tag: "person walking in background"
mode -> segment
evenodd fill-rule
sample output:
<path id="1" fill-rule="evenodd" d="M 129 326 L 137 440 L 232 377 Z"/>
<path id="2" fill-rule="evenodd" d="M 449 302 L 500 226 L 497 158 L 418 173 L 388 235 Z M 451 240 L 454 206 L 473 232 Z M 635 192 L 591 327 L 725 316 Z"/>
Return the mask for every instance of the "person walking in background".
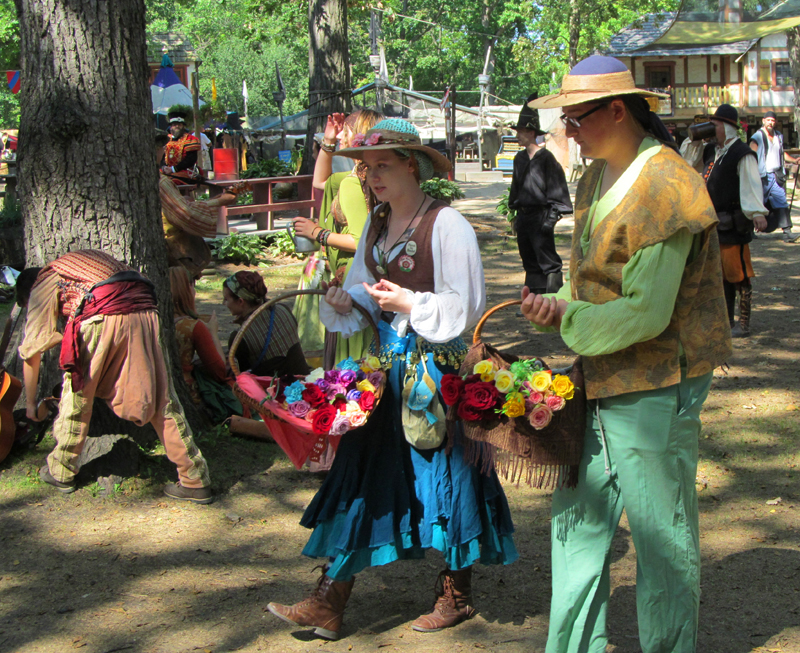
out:
<path id="1" fill-rule="evenodd" d="M 770 210 L 767 219 L 767 227 L 764 231 L 771 232 L 778 228 L 782 229 L 784 233 L 783 242 L 792 243 L 797 241 L 800 235 L 792 235 L 792 222 L 789 207 L 787 203 L 785 187 L 786 183 L 785 159 L 796 164 L 799 160 L 784 153 L 783 144 L 783 137 L 780 131 L 776 130 L 777 117 L 773 111 L 768 111 L 762 120 L 762 128 L 754 133 L 750 140 L 750 147 L 757 155 L 758 169 L 763 191 L 763 200 Z"/>
<path id="2" fill-rule="evenodd" d="M 686 161 L 702 174 L 719 220 L 717 228 L 720 245 L 723 274 L 723 283 L 729 320 L 733 337 L 749 337 L 750 331 L 752 288 L 751 279 L 755 276 L 752 265 L 749 244 L 753 238 L 754 230 L 763 231 L 767 228 L 766 209 L 763 203 L 756 156 L 738 136 L 738 111 L 730 105 L 722 103 L 710 120 L 716 126 L 716 135 L 712 143 L 686 140 L 681 147 L 681 153 Z M 739 295 L 739 323 L 734 324 L 737 291 Z"/>
<path id="3" fill-rule="evenodd" d="M 515 128 L 518 141 L 522 149 L 515 155 L 508 204 L 510 208 L 516 211 L 515 228 L 519 251 L 525 272 L 525 285 L 534 293 L 556 292 L 562 285 L 562 261 L 556 250 L 554 228 L 563 213 L 572 213 L 573 209 L 564 171 L 552 153 L 540 146 L 540 141 L 546 133 L 540 129 L 539 113 L 526 105 L 522 108 Z M 534 101 L 538 95 L 534 94 L 528 98 L 528 102 Z"/>
<path id="4" fill-rule="evenodd" d="M 730 355 L 731 343 L 723 293 L 716 215 L 701 178 L 678 156 L 668 132 L 644 98 L 660 95 L 635 86 L 632 75 L 619 59 L 595 55 L 578 63 L 563 80 L 559 93 L 532 102 L 534 108 L 563 108 L 566 136 L 580 142 L 583 154 L 594 159 L 577 186 L 569 281 L 556 296 L 543 297 L 523 290 L 522 313 L 539 328 L 557 328 L 566 344 L 581 357 L 586 384 L 587 420 L 577 488 L 558 488 L 552 496 L 552 597 L 546 653 L 605 653 L 608 642 L 607 621 L 612 541 L 624 508 L 637 554 L 636 596 L 640 646 L 643 653 L 692 653 L 696 648 L 700 595 L 700 552 L 698 502 L 695 487 L 701 412 L 715 369 Z"/>

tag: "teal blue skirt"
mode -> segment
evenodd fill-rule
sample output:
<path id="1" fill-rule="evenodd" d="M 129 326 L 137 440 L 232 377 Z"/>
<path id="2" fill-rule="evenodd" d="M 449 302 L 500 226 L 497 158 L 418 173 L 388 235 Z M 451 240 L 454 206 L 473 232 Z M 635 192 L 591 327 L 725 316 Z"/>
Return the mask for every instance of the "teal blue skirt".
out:
<path id="1" fill-rule="evenodd" d="M 388 374 L 389 384 L 378 407 L 365 426 L 343 435 L 331 471 L 302 517 L 301 524 L 314 530 L 302 554 L 315 558 L 329 558 L 331 564 L 327 574 L 336 580 L 346 580 L 367 567 L 387 564 L 396 560 L 423 558 L 425 549 L 434 548 L 443 553 L 447 567 L 453 570 L 462 569 L 478 562 L 485 564 L 509 564 L 519 557 L 513 542 L 513 524 L 505 495 L 496 473 L 481 474 L 479 466 L 465 463 L 459 432 L 450 451 L 446 451 L 447 442 L 432 450 L 417 450 L 406 442 L 402 428 L 400 396 L 407 365 L 405 355 L 417 351 L 416 333 L 400 339 L 392 328 L 381 322 L 380 327 L 382 343 L 391 345 L 397 355 Z M 442 374 L 455 371 L 452 367 L 435 362 L 433 354 L 427 354 L 427 370 L 439 387 Z"/>

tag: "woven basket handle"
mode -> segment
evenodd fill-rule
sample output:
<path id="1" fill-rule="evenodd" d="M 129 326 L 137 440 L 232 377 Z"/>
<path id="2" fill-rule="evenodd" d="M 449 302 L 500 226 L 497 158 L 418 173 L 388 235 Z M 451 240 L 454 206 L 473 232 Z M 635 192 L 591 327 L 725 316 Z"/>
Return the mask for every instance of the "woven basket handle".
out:
<path id="1" fill-rule="evenodd" d="M 473 345 L 478 344 L 481 340 L 481 335 L 482 329 L 485 323 L 491 315 L 500 310 L 508 307 L 522 304 L 522 299 L 516 300 L 509 300 L 501 303 L 487 310 L 481 318 L 475 328 L 473 339 Z"/>
<path id="2" fill-rule="evenodd" d="M 243 338 L 244 334 L 256 317 L 262 312 L 268 309 L 275 304 L 285 299 L 296 296 L 303 295 L 326 295 L 326 291 L 319 289 L 305 289 L 290 291 L 277 296 L 255 309 L 243 324 L 235 337 L 230 349 L 228 356 L 229 363 L 235 377 L 241 372 L 235 358 L 235 354 Z M 380 336 L 375 322 L 367 310 L 357 302 L 353 301 L 353 308 L 357 310 L 364 316 L 373 332 L 377 349 L 380 349 Z"/>

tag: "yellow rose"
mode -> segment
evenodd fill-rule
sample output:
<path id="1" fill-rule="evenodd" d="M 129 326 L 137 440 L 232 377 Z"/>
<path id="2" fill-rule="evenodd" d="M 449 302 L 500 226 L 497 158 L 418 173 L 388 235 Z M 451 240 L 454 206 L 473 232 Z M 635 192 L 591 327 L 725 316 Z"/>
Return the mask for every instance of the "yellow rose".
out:
<path id="1" fill-rule="evenodd" d="M 521 403 L 524 405 L 525 401 L 525 396 L 520 392 L 511 392 L 506 395 L 506 401 L 513 401 Z"/>
<path id="2" fill-rule="evenodd" d="M 539 392 L 545 392 L 551 385 L 551 371 L 540 371 L 534 375 L 530 382 L 532 387 Z"/>
<path id="3" fill-rule="evenodd" d="M 489 360 L 483 360 L 476 364 L 473 369 L 473 374 L 477 374 L 481 376 L 481 380 L 485 382 L 490 382 L 494 380 L 495 372 L 494 364 Z"/>
<path id="4" fill-rule="evenodd" d="M 574 395 L 574 385 L 566 375 L 556 375 L 553 379 L 552 384 L 554 393 L 559 396 L 565 399 L 572 399 Z"/>
<path id="5" fill-rule="evenodd" d="M 375 386 L 368 380 L 364 379 L 356 384 L 357 389 L 362 392 L 368 391 L 374 393 L 376 390 Z"/>
<path id="6" fill-rule="evenodd" d="M 503 411 L 508 417 L 513 418 L 519 417 L 524 415 L 525 411 L 525 407 L 524 402 L 514 401 L 506 401 L 503 407 Z"/>
<path id="7" fill-rule="evenodd" d="M 380 361 L 377 357 L 373 356 L 369 356 L 363 361 L 370 369 L 370 371 L 377 371 L 381 369 L 381 365 Z"/>
<path id="8" fill-rule="evenodd" d="M 509 370 L 499 370 L 494 377 L 494 382 L 496 387 L 499 392 L 504 394 L 510 392 L 514 386 L 514 376 Z"/>

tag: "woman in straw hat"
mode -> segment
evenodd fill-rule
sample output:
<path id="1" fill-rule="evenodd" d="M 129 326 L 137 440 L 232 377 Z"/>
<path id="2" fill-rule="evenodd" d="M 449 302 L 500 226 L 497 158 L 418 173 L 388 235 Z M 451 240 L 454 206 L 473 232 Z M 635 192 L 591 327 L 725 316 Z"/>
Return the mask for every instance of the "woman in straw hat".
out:
<path id="1" fill-rule="evenodd" d="M 444 554 L 446 569 L 438 575 L 434 611 L 419 618 L 411 626 L 419 632 L 433 632 L 455 625 L 472 616 L 471 564 L 508 564 L 518 558 L 512 539 L 513 527 L 505 495 L 495 473 L 480 473 L 480 459 L 474 467 L 466 463 L 458 438 L 449 452 L 441 438 L 418 450 L 405 440 L 413 436 L 401 410 L 411 384 L 425 382 L 424 372 L 437 384 L 434 389 L 416 387 L 416 402 L 428 391 L 427 401 L 414 407 L 444 421 L 437 390 L 443 373 L 456 371 L 467 349 L 459 334 L 477 322 L 485 307 L 485 286 L 480 254 L 473 228 L 457 211 L 423 193 L 419 182 L 450 168 L 449 160 L 422 143 L 415 127 L 405 120 L 387 119 L 353 140 L 352 146 L 336 153 L 363 161 L 369 186 L 380 204 L 372 211 L 343 288 L 330 288 L 319 312 L 327 328 L 345 337 L 368 326 L 353 306 L 353 299 L 369 311 L 379 326 L 381 346 L 377 353 L 389 378 L 388 390 L 366 426 L 344 434 L 328 476 L 300 522 L 314 530 L 303 554 L 330 560 L 311 597 L 290 607 L 270 602 L 268 610 L 288 622 L 315 628 L 318 636 L 337 639 L 356 573 L 370 566 L 423 557 L 426 548 L 436 548 Z"/>
<path id="2" fill-rule="evenodd" d="M 730 354 L 730 335 L 723 292 L 715 213 L 701 178 L 680 158 L 659 118 L 650 111 L 645 98 L 656 94 L 636 88 L 629 70 L 615 58 L 593 56 L 579 63 L 565 76 L 559 93 L 531 102 L 534 108 L 562 107 L 567 136 L 573 138 L 594 161 L 578 184 L 569 278 L 557 296 L 542 296 L 523 291 L 522 313 L 539 328 L 557 327 L 567 345 L 582 356 L 589 410 L 578 486 L 553 493 L 552 546 L 553 592 L 547 653 L 604 652 L 607 644 L 606 617 L 610 588 L 609 572 L 611 543 L 624 507 L 637 553 L 637 604 L 641 649 L 646 653 L 684 653 L 695 650 L 699 599 L 699 526 L 695 483 L 700 412 L 712 380 L 712 370 Z"/>

